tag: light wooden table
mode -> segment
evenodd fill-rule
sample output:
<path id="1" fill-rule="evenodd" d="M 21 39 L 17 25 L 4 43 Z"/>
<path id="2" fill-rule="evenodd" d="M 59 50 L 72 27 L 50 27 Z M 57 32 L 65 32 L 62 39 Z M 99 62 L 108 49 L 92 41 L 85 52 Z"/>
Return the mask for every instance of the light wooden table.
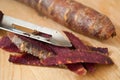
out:
<path id="1" fill-rule="evenodd" d="M 10 54 L 13 54 L 0 49 L 0 80 L 119 80 L 120 78 L 120 0 L 76 0 L 97 10 L 102 13 L 107 15 L 112 21 L 116 28 L 117 36 L 108 40 L 104 41 L 101 42 L 93 39 L 91 39 L 82 35 L 75 33 L 74 34 L 83 40 L 86 41 L 95 46 L 107 47 L 109 48 L 110 56 L 114 62 L 115 64 L 111 66 L 97 66 L 97 70 L 92 74 L 88 73 L 87 75 L 83 76 L 76 75 L 76 74 L 68 70 L 64 69 L 55 68 L 43 67 L 35 67 L 31 66 L 19 65 L 13 64 L 8 61 L 8 58 Z M 37 12 L 30 8 L 22 4 L 17 2 L 14 0 L 0 0 L 0 10 L 1 10 L 7 15 L 24 20 L 40 25 L 49 27 L 54 28 L 58 30 L 64 30 L 71 31 L 66 28 L 56 23 L 51 20 L 41 16 L 37 14 Z M 4 35 L 2 34 L 4 33 L 0 31 L 0 36 Z"/>

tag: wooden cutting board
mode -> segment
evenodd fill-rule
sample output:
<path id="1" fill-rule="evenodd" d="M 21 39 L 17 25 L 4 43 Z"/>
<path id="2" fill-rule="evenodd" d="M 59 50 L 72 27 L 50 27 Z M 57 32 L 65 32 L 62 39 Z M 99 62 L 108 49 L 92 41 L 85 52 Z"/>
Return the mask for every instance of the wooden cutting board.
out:
<path id="1" fill-rule="evenodd" d="M 108 40 L 104 41 L 101 42 L 94 39 L 92 39 L 76 33 L 74 31 L 73 33 L 81 39 L 95 46 L 107 47 L 109 49 L 110 55 L 115 64 L 110 66 L 103 65 L 99 65 L 94 73 L 88 73 L 87 75 L 83 76 L 78 75 L 66 69 L 53 68 L 45 67 L 39 67 L 22 65 L 18 65 L 10 63 L 8 60 L 10 54 L 15 54 L 13 53 L 7 52 L 1 49 L 0 50 L 0 80 L 119 80 L 120 78 L 120 38 L 120 0 L 77 0 L 77 1 L 82 3 L 97 10 L 98 11 L 108 16 L 112 21 L 116 28 L 117 36 Z M 35 11 L 31 8 L 20 3 L 14 0 L 0 0 L 0 10 L 1 10 L 7 15 L 24 20 L 31 22 L 35 24 L 45 26 L 59 30 L 63 30 L 72 31 L 58 24 L 47 18 L 40 15 Z M 4 31 L 0 30 L 0 36 L 2 37 L 5 33 Z"/>

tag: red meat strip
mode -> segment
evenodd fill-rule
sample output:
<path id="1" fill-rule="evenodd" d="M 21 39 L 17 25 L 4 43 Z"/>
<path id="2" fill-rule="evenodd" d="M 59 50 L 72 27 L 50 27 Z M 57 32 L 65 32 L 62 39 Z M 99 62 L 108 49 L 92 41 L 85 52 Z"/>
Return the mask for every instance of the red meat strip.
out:
<path id="1" fill-rule="evenodd" d="M 95 72 L 96 68 L 96 64 L 88 63 L 83 63 L 84 67 L 88 70 L 87 71 L 91 73 L 91 72 Z"/>
<path id="2" fill-rule="evenodd" d="M 22 64 L 36 66 L 45 66 L 41 64 L 40 59 L 30 54 L 23 54 L 21 55 L 10 55 L 9 60 L 9 61 L 14 63 L 17 64 Z M 66 65 L 68 69 L 80 75 L 85 75 L 87 71 L 86 70 L 83 66 L 84 65 L 80 65 L 82 64 L 80 63 L 76 64 L 65 64 L 65 67 Z M 53 66 L 48 66 L 51 67 Z"/>
<path id="3" fill-rule="evenodd" d="M 52 56 L 56 54 L 51 50 L 52 49 L 47 46 L 50 45 L 43 42 L 38 41 L 28 38 L 18 35 L 12 34 L 14 33 L 9 33 L 9 35 L 8 33 L 9 37 L 14 44 L 19 48 L 21 52 L 24 52 L 29 53 L 35 56 L 41 58 L 39 59 L 44 59 L 48 57 L 48 56 Z"/>
<path id="4" fill-rule="evenodd" d="M 9 60 L 11 62 L 18 64 L 22 64 L 36 66 L 43 66 L 41 63 L 39 58 L 34 56 L 30 54 L 23 54 L 19 55 L 10 55 Z M 12 52 L 19 52 L 19 49 L 12 43 L 8 37 L 3 37 L 0 42 L 0 46 L 5 50 Z M 65 65 L 65 67 L 66 65 L 68 69 L 80 75 L 85 75 L 87 71 L 86 70 L 82 65 L 80 62 L 79 64 L 75 65 L 77 64 Z M 6 44 L 4 44 L 4 42 L 9 42 Z M 12 47 L 13 46 L 15 47 Z"/>
<path id="5" fill-rule="evenodd" d="M 73 35 L 73 34 L 66 31 L 64 31 L 64 32 L 71 42 L 73 46 L 77 49 L 81 48 L 79 49 L 84 50 L 97 51 L 103 53 L 107 55 L 108 53 L 108 48 L 104 48 L 98 47 L 97 48 L 92 46 L 87 46 L 77 37 Z"/>
<path id="6" fill-rule="evenodd" d="M 74 47 L 79 49 L 80 47 L 81 50 L 85 50 L 96 51 L 100 52 L 100 53 L 108 55 L 108 49 L 107 48 L 103 48 L 99 47 L 98 48 L 90 46 L 83 45 L 85 44 L 78 38 L 71 33 L 64 31 L 64 32 L 71 42 Z M 85 63 L 84 65 L 86 69 L 90 72 L 94 72 L 96 68 L 95 69 L 95 64 L 91 63 Z"/>
<path id="7" fill-rule="evenodd" d="M 64 32 L 68 37 L 70 40 L 72 44 L 75 48 L 82 48 L 80 49 L 84 50 L 97 51 L 103 53 L 104 51 L 104 53 L 108 53 L 108 49 L 107 52 L 106 51 L 107 48 L 97 48 L 90 46 L 89 47 L 85 45 L 84 44 L 82 41 L 71 33 L 64 31 Z M 91 63 L 88 63 L 84 64 L 84 65 L 88 72 L 94 72 L 96 70 L 95 65 L 96 64 Z"/>
<path id="8" fill-rule="evenodd" d="M 10 39 L 6 36 L 4 38 L 3 36 L 0 40 L 0 48 L 10 45 L 11 43 Z"/>
<path id="9" fill-rule="evenodd" d="M 64 32 L 71 42 L 73 46 L 77 49 L 80 48 L 82 50 L 88 50 L 88 47 L 85 45 L 84 44 L 80 39 L 73 35 L 73 34 L 66 31 L 64 31 Z"/>
<path id="10" fill-rule="evenodd" d="M 25 54 L 27 53 L 20 55 L 10 55 L 9 60 L 11 62 L 18 64 L 23 64 L 28 65 L 39 66 L 43 65 L 40 63 L 40 59 L 30 54 Z"/>
<path id="11" fill-rule="evenodd" d="M 52 46 L 47 44 L 49 46 L 49 48 L 47 48 L 49 50 L 55 52 L 57 54 L 57 56 L 52 56 L 52 57 L 56 57 L 57 58 L 57 57 L 61 59 L 63 59 L 61 58 L 61 54 L 62 56 L 66 57 L 66 53 L 68 54 L 68 53 L 71 53 L 72 52 L 72 55 L 74 51 L 80 51 L 81 52 L 81 50 L 77 49 L 76 50 L 72 50 L 68 48 L 62 48 L 62 47 L 53 46 L 51 47 Z M 69 63 L 69 65 L 72 65 L 72 64 L 70 64 L 71 62 L 70 59 L 67 58 L 67 63 Z M 22 37 L 22 39 L 26 40 L 26 39 L 28 39 L 27 41 L 32 41 L 29 39 L 21 36 L 18 37 Z M 84 46 L 82 52 L 86 49 L 84 47 L 87 47 L 81 42 L 82 45 Z M 79 71 L 79 69 L 82 69 L 79 67 L 80 68 L 74 66 L 76 68 L 76 71 Z M 75 65 L 78 65 L 79 66 L 81 65 L 81 63 L 79 63 L 79 65 L 78 65 L 78 63 L 75 62 Z M 59 62 L 61 64 L 61 61 L 58 60 L 58 65 L 59 65 Z M 57 52 L 57 51 L 59 51 L 59 52 L 62 51 L 62 54 Z M 67 68 L 72 69 L 70 67 Z M 75 70 L 74 68 L 73 71 L 75 72 L 74 70 Z M 16 60 L 13 58 L 13 60 Z M 41 63 L 45 65 L 44 63 Z M 85 69 L 83 70 L 84 72 L 86 71 L 84 71 Z M 77 41 L 80 39 L 76 40 Z M 88 48 L 86 48 L 87 50 Z M 65 55 L 63 55 L 65 53 Z M 112 62 L 110 62 L 111 64 Z M 47 58 L 48 59 L 49 57 Z M 107 62 L 104 62 L 107 63 Z M 37 44 L 37 42 L 36 43 Z M 88 52 L 90 52 L 88 51 Z M 67 52 L 69 52 L 67 53 Z M 73 59 L 71 58 L 71 59 Z M 46 59 L 45 60 L 46 61 Z M 74 37 L 74 36 L 73 36 Z M 33 41 L 33 40 L 32 40 Z M 72 42 L 72 41 L 71 41 Z M 74 42 L 74 41 L 73 41 Z M 42 43 L 43 44 L 43 43 Z M 72 43 L 73 44 L 73 43 Z M 74 43 L 75 44 L 75 43 Z M 80 45 L 81 46 L 81 45 Z M 46 49 L 46 48 L 45 49 Z M 58 50 L 57 50 L 58 49 Z M 59 50 L 60 50 L 60 51 Z M 92 54 L 92 53 L 91 53 Z M 74 55 L 75 55 L 75 54 Z M 69 57 L 70 57 L 70 56 Z M 106 56 L 107 57 L 107 56 Z M 19 59 L 19 58 L 18 58 Z M 21 58 L 20 58 L 21 59 Z M 108 59 L 109 60 L 109 59 Z M 64 61 L 64 60 L 63 60 Z M 111 61 L 111 60 L 110 60 Z M 43 61 L 44 62 L 44 61 Z M 83 61 L 82 61 L 83 62 Z M 109 61 L 108 61 L 109 62 Z M 29 62 L 28 62 L 29 63 Z M 32 63 L 31 63 L 32 64 Z M 66 64 L 66 63 L 65 64 Z M 83 67 L 84 68 L 84 67 Z"/>
<path id="12" fill-rule="evenodd" d="M 0 48 L 1 48 L 7 51 L 12 52 L 20 52 L 20 51 L 16 46 L 16 45 L 12 43 L 10 39 L 6 36 L 4 38 L 3 36 L 0 40 Z"/>
<path id="13" fill-rule="evenodd" d="M 98 51 L 99 52 L 102 54 L 109 55 L 108 48 L 95 47 L 89 46 L 88 46 L 90 50 L 94 51 Z"/>
<path id="14" fill-rule="evenodd" d="M 56 65 L 60 64 L 75 63 L 80 63 L 78 62 L 85 63 L 90 63 L 105 64 L 113 64 L 112 60 L 107 56 L 99 53 L 99 52 L 84 51 L 78 50 L 69 50 L 69 51 L 64 48 L 54 47 L 51 48 L 54 50 L 57 54 L 58 52 L 58 55 L 46 58 L 47 59 L 43 60 L 43 64 L 46 65 L 55 65 L 56 63 Z"/>
<path id="15" fill-rule="evenodd" d="M 78 74 L 80 74 L 85 75 L 87 71 L 81 63 L 76 63 L 74 64 L 66 64 L 67 68 L 72 71 Z"/>
<path id="16" fill-rule="evenodd" d="M 109 57 L 99 53 L 100 52 L 81 50 L 81 48 L 76 50 L 73 50 L 69 49 L 69 50 L 63 47 L 54 46 L 46 43 L 43 44 L 43 42 L 41 42 L 28 38 L 21 36 L 16 35 L 14 34 L 10 34 L 9 38 L 16 44 L 14 45 L 18 45 L 18 43 L 15 42 L 16 40 L 18 41 L 21 40 L 19 41 L 24 41 L 24 42 L 19 44 L 21 46 L 24 46 L 25 48 L 25 50 L 28 50 L 29 52 L 29 49 L 26 49 L 28 47 L 35 47 L 34 50 L 39 47 L 36 45 L 38 45 L 43 49 L 48 49 L 48 48 L 52 51 L 53 51 L 58 55 L 54 56 L 51 56 L 51 55 L 48 57 L 43 59 L 43 64 L 46 65 L 56 65 L 63 64 L 67 64 L 71 62 L 72 63 L 76 63 L 80 62 L 84 63 L 82 62 L 87 63 L 91 63 L 106 64 L 111 64 L 113 63 L 111 59 Z M 15 41 L 14 41 L 13 40 L 14 36 L 16 39 Z M 34 43 L 34 45 L 29 45 L 32 43 Z M 37 57 L 39 57 L 39 54 L 37 54 Z M 39 52 L 41 49 L 38 49 Z M 22 48 L 20 47 L 18 46 L 18 48 Z M 24 43 L 27 45 L 22 44 Z M 35 52 L 33 55 L 36 54 Z M 31 51 L 33 51 L 32 49 Z"/>

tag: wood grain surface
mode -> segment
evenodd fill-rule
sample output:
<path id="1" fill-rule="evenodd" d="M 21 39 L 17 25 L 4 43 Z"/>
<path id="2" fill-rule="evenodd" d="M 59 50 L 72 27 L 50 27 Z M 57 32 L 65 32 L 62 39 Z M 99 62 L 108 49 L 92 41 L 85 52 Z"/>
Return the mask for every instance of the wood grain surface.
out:
<path id="1" fill-rule="evenodd" d="M 81 39 L 88 43 L 89 44 L 96 46 L 106 47 L 109 49 L 110 55 L 115 64 L 113 65 L 99 65 L 97 66 L 97 70 L 93 73 L 86 73 L 88 74 L 84 76 L 78 75 L 66 69 L 53 68 L 45 67 L 40 67 L 21 65 L 13 64 L 8 61 L 9 55 L 12 54 L 16 54 L 14 53 L 7 52 L 1 49 L 0 50 L 0 80 L 120 80 L 120 0 L 76 0 L 88 6 L 93 8 L 98 11 L 108 16 L 112 21 L 116 28 L 117 36 L 113 38 L 111 38 L 105 41 L 100 41 L 93 39 L 87 37 L 76 33 L 74 31 L 73 33 Z M 72 31 L 66 28 L 43 16 L 39 15 L 36 11 L 31 8 L 20 3 L 14 0 L 0 0 L 0 10 L 1 10 L 7 15 L 24 20 L 35 24 L 44 26 L 56 29 L 62 31 L 62 30 L 66 30 L 72 32 Z M 0 30 L 0 37 L 2 37 L 5 33 L 4 31 Z"/>

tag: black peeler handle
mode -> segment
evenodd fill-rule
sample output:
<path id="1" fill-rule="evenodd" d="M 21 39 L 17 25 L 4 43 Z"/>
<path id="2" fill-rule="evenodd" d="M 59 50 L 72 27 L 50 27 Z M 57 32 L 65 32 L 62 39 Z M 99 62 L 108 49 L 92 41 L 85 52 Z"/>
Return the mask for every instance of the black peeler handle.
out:
<path id="1" fill-rule="evenodd" d="M 0 23 L 1 23 L 3 16 L 4 15 L 2 11 L 0 11 Z"/>

